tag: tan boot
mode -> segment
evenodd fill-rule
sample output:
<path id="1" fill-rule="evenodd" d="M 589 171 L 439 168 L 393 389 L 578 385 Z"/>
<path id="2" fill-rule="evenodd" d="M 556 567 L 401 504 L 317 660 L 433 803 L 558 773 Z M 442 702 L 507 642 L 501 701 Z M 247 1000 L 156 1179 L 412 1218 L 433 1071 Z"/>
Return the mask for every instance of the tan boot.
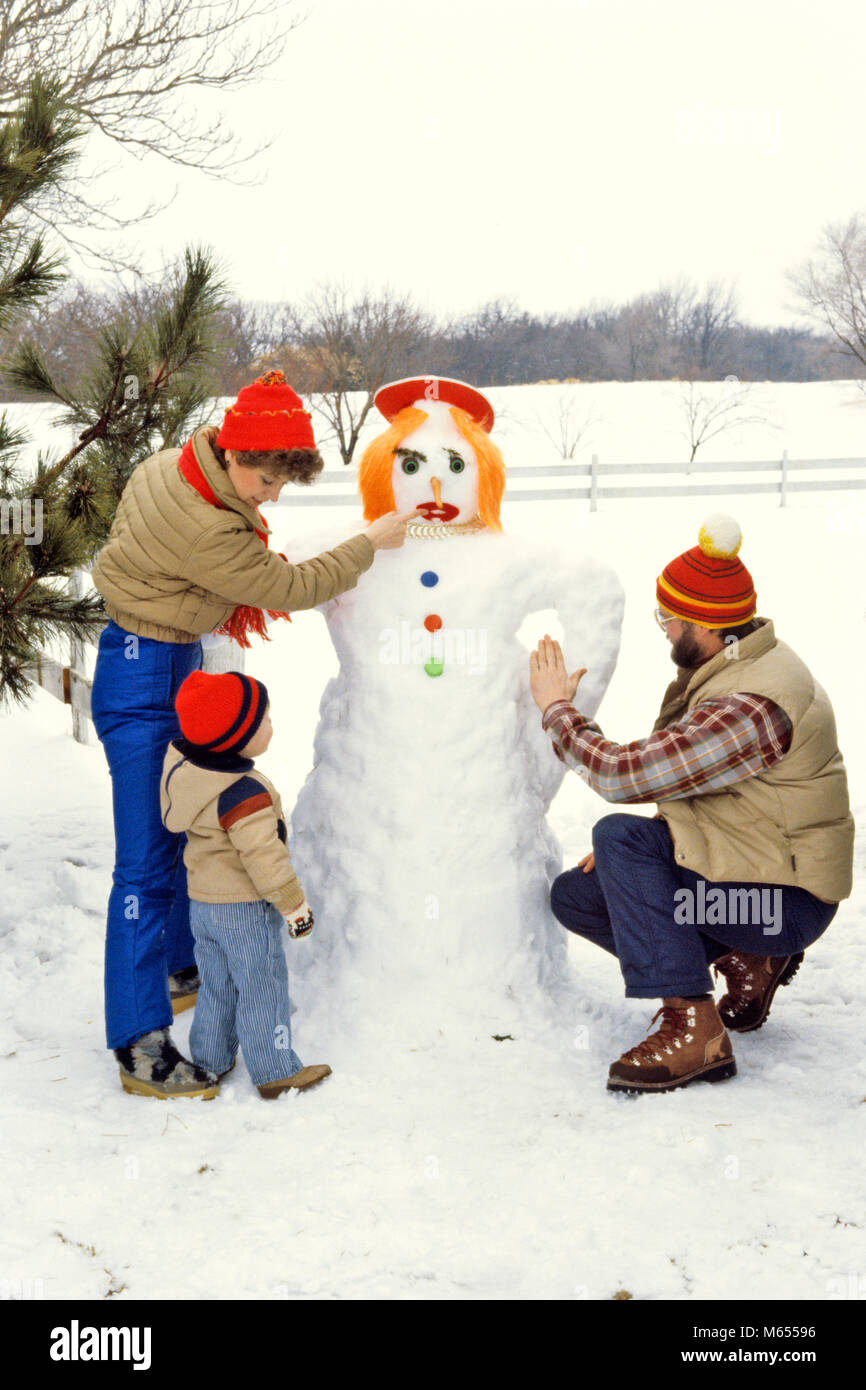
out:
<path id="1" fill-rule="evenodd" d="M 193 966 L 169 976 L 169 990 L 172 1012 L 174 1017 L 195 1006 L 200 980 L 197 967 Z"/>
<path id="2" fill-rule="evenodd" d="M 731 1044 L 713 1000 L 691 1002 L 683 998 L 673 997 L 665 1000 L 651 1022 L 662 1016 L 660 1027 L 642 1042 L 625 1053 L 610 1067 L 607 1089 L 634 1092 L 663 1092 L 682 1087 L 698 1080 L 716 1081 L 734 1076 L 737 1072 Z"/>
<path id="3" fill-rule="evenodd" d="M 731 952 L 714 962 L 714 973 L 724 975 L 727 991 L 719 1003 L 719 1014 L 726 1027 L 738 1033 L 759 1029 L 767 1018 L 776 989 L 781 985 L 788 985 L 803 961 L 803 952 L 783 957 L 771 957 L 752 955 L 741 952 Z"/>
<path id="4" fill-rule="evenodd" d="M 277 1099 L 283 1092 L 294 1089 L 299 1090 L 309 1089 L 331 1074 L 331 1068 L 326 1064 L 316 1064 L 302 1067 L 296 1074 L 289 1078 L 281 1079 L 259 1085 L 256 1088 L 263 1099 Z"/>
<path id="5" fill-rule="evenodd" d="M 213 1099 L 219 1092 L 219 1079 L 217 1075 L 197 1066 L 178 1053 L 167 1027 L 148 1032 L 123 1048 L 114 1050 L 123 1089 L 130 1094 L 159 1099 L 190 1098 Z"/>

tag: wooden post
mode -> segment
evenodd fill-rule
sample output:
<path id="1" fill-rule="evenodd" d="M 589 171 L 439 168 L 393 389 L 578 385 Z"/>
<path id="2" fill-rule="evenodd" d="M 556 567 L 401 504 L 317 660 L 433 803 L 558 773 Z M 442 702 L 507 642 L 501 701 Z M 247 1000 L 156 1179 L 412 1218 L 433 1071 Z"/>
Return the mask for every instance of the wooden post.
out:
<path id="1" fill-rule="evenodd" d="M 71 705 L 73 736 L 78 743 L 86 744 L 90 742 L 87 716 L 83 712 L 75 698 L 73 682 L 70 677 L 68 701 Z M 86 660 L 85 645 L 72 638 L 70 642 L 70 670 L 79 674 L 82 678 L 86 678 Z M 76 597 L 81 597 L 83 593 L 83 585 L 81 573 L 75 570 L 70 580 L 70 592 Z"/>
<path id="2" fill-rule="evenodd" d="M 781 462 L 780 495 L 780 507 L 786 507 L 788 476 L 788 455 L 787 450 L 783 450 Z"/>
<path id="3" fill-rule="evenodd" d="M 590 489 L 590 511 L 594 513 L 597 509 L 597 492 L 598 470 L 598 458 L 597 454 L 593 454 L 591 460 Z"/>

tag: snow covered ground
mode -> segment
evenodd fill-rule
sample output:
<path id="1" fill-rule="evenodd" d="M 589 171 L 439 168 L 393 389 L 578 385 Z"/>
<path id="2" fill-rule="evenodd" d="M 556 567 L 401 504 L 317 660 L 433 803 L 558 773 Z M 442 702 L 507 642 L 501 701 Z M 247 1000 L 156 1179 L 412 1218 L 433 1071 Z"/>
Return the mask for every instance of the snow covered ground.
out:
<path id="1" fill-rule="evenodd" d="M 760 1031 L 734 1039 L 739 1075 L 725 1084 L 633 1099 L 605 1092 L 607 1065 L 643 1035 L 652 1006 L 623 998 L 617 963 L 580 941 L 570 941 L 571 988 L 547 1004 L 462 991 L 460 974 L 433 998 L 418 977 L 397 997 L 355 1017 L 335 1017 L 326 999 L 294 1016 L 294 1043 L 304 1061 L 330 1061 L 335 1074 L 316 1091 L 268 1105 L 258 1100 L 240 1063 L 215 1102 L 148 1103 L 123 1094 L 104 1044 L 101 993 L 104 916 L 112 865 L 110 782 L 101 749 L 72 741 L 67 710 L 45 693 L 1 720 L 4 794 L 0 811 L 0 1148 L 4 1185 L 0 1279 L 47 1298 L 610 1299 L 622 1289 L 641 1300 L 866 1298 L 862 1161 L 866 1090 L 860 979 L 866 907 L 863 836 L 866 819 L 866 755 L 862 736 L 866 496 L 851 493 L 800 495 L 784 510 L 771 498 L 615 502 L 590 516 L 585 504 L 505 503 L 505 529 L 589 547 L 617 568 L 627 595 L 620 661 L 598 717 L 607 735 L 622 742 L 648 732 L 672 669 L 663 637 L 652 621 L 655 576 L 666 561 L 693 544 L 704 513 L 724 508 L 739 518 L 762 613 L 804 658 L 833 698 L 858 826 L 856 888 Z M 309 767 L 319 696 L 337 664 L 320 614 L 306 612 L 247 658 L 247 669 L 268 683 L 274 704 L 275 740 L 261 763 L 290 808 Z M 759 438 L 755 426 L 714 442 L 716 459 L 866 455 L 866 403 L 849 384 L 758 387 L 780 428 Z M 610 461 L 682 458 L 668 384 L 571 388 L 603 399 L 605 421 L 586 445 Z M 531 387 L 490 393 L 508 411 L 500 438 L 508 461 L 524 464 L 539 456 L 537 411 L 553 412 L 561 387 Z M 571 774 L 554 801 L 551 820 L 570 865 L 588 849 L 591 826 L 608 808 Z M 279 539 L 317 529 L 334 509 L 279 507 L 269 517 Z M 524 635 L 533 643 L 549 621 L 542 614 Z M 312 941 L 288 945 L 289 958 L 317 948 Z M 190 1026 L 185 1014 L 174 1031 L 183 1046 Z M 572 670 L 582 654 L 565 651 Z"/>

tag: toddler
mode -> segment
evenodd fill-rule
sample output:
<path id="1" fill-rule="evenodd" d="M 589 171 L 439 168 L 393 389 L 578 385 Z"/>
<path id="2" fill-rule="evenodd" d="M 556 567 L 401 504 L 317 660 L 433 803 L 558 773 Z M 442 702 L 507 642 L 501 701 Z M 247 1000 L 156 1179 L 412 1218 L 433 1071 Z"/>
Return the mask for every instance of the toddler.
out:
<path id="1" fill-rule="evenodd" d="M 331 1073 L 327 1064 L 304 1066 L 291 1046 L 288 976 L 281 935 L 284 918 L 293 937 L 310 934 L 313 917 L 291 863 L 280 799 L 269 779 L 255 769 L 253 758 L 267 749 L 273 735 L 267 690 L 262 683 L 238 671 L 218 674 L 195 671 L 181 684 L 175 704 L 183 736 L 169 744 L 164 763 L 160 791 L 163 824 L 174 833 L 185 832 L 190 919 L 201 980 L 189 1045 L 195 1065 L 222 1078 L 233 1066 L 239 1045 L 252 1081 L 263 1098 L 272 1100 L 288 1089 L 307 1089 Z"/>

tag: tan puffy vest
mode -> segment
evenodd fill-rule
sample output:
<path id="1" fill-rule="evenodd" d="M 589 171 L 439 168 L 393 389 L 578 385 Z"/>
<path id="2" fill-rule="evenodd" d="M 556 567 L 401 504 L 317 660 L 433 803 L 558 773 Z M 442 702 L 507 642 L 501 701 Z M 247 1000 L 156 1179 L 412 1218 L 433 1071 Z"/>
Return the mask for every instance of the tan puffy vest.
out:
<path id="1" fill-rule="evenodd" d="M 654 731 L 674 724 L 685 712 L 701 702 L 736 693 L 766 696 L 784 709 L 794 727 L 789 752 L 775 766 L 724 791 L 659 802 L 659 812 L 669 826 L 677 862 L 714 882 L 737 881 L 799 886 L 827 902 L 838 902 L 852 892 L 854 822 L 850 813 L 846 773 L 838 747 L 833 709 L 825 692 L 793 650 L 776 638 L 772 621 L 762 620 L 762 627 L 739 642 L 737 656 L 731 660 L 728 647 L 695 671 L 684 673 L 668 687 Z"/>

